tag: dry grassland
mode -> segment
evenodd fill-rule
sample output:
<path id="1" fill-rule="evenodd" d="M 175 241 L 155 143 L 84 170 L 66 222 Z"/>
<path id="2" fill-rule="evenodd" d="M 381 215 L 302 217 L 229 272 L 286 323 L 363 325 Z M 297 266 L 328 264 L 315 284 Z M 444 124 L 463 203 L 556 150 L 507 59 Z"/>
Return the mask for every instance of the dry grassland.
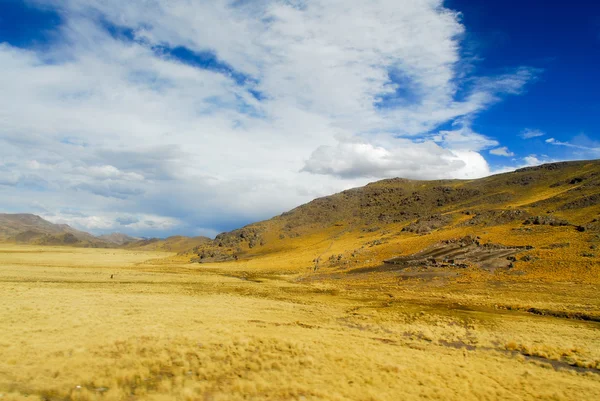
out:
<path id="1" fill-rule="evenodd" d="M 413 399 L 488 400 L 550 399 L 557 400 L 600 400 L 600 322 L 600 287 L 592 283 L 534 283 L 455 279 L 442 281 L 394 280 L 392 274 L 322 276 L 308 265 L 298 274 L 275 268 L 278 260 L 265 259 L 269 266 L 263 269 L 245 262 L 214 265 L 189 264 L 165 258 L 165 253 L 117 250 L 36 247 L 0 245 L 0 400 L 409 400 Z M 312 248 L 314 252 L 339 252 L 348 248 L 342 235 L 339 244 L 324 241 Z M 305 264 L 315 256 L 300 254 L 296 262 Z"/>

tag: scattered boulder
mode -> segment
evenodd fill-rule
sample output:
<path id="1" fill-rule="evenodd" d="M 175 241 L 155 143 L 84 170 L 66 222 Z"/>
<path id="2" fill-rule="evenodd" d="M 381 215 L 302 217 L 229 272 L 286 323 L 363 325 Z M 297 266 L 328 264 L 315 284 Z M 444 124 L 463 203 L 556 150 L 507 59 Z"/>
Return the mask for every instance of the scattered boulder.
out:
<path id="1" fill-rule="evenodd" d="M 514 185 L 525 186 L 529 185 L 535 181 L 535 177 L 534 177 L 530 175 L 526 175 L 522 176 L 518 176 L 514 177 L 511 179 L 506 181 L 506 184 L 510 185 Z"/>
<path id="2" fill-rule="evenodd" d="M 222 233 L 216 236 L 214 242 L 215 245 L 221 248 L 229 248 L 241 246 L 245 244 L 248 248 L 252 248 L 258 245 L 264 245 L 264 240 L 262 236 L 262 229 L 258 227 L 253 227 L 249 226 L 226 233 Z"/>
<path id="3" fill-rule="evenodd" d="M 403 232 L 411 232 L 419 234 L 426 234 L 436 229 L 438 229 L 449 224 L 452 220 L 450 216 L 446 215 L 436 214 L 424 218 L 418 219 L 402 229 Z"/>
<path id="4" fill-rule="evenodd" d="M 539 259 L 530 255 L 524 255 L 518 260 L 525 262 L 532 262 L 537 260 Z"/>
<path id="5" fill-rule="evenodd" d="M 517 221 L 529 216 L 528 212 L 522 209 L 507 209 L 505 210 L 481 210 L 476 212 L 474 217 L 462 223 L 461 226 L 471 226 L 475 225 L 480 226 L 490 226 L 506 224 Z"/>
<path id="6" fill-rule="evenodd" d="M 438 268 L 449 267 L 466 267 L 470 265 L 477 265 L 487 270 L 493 271 L 498 268 L 509 268 L 513 267 L 513 262 L 517 261 L 515 255 L 527 249 L 532 249 L 532 246 L 509 246 L 491 243 L 481 244 L 479 237 L 468 236 L 460 238 L 452 239 L 443 241 L 425 250 L 412 255 L 395 258 L 383 261 L 386 265 L 391 265 L 389 269 L 400 269 L 412 267 Z"/>
<path id="7" fill-rule="evenodd" d="M 191 259 L 191 262 L 200 263 L 212 263 L 230 261 L 239 259 L 236 254 L 223 251 L 216 249 L 203 249 L 198 252 L 197 257 Z"/>
<path id="8" fill-rule="evenodd" d="M 523 223 L 525 225 L 539 225 L 560 226 L 567 226 L 571 224 L 568 221 L 561 219 L 556 218 L 550 215 L 546 216 L 534 216 L 526 219 Z"/>
<path id="9" fill-rule="evenodd" d="M 560 181 L 550 185 L 550 188 L 553 188 L 558 187 L 564 185 L 574 185 L 579 184 L 585 181 L 586 177 L 584 177 L 579 176 L 571 179 Z"/>
<path id="10" fill-rule="evenodd" d="M 600 219 L 596 218 L 595 218 L 592 220 L 585 226 L 586 230 L 593 232 L 600 232 Z"/>
<path id="11" fill-rule="evenodd" d="M 563 210 L 578 209 L 593 206 L 600 204 L 600 193 L 582 197 L 570 202 L 568 202 L 559 207 L 559 210 Z"/>

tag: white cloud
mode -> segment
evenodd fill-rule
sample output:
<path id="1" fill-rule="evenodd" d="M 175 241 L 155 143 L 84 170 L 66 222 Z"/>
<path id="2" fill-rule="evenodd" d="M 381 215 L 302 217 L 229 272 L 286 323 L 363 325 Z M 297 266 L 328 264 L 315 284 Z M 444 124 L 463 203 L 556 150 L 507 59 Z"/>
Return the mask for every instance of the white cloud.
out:
<path id="1" fill-rule="evenodd" d="M 177 219 L 154 215 L 144 215 L 131 216 L 125 221 L 122 217 L 118 217 L 113 213 L 103 213 L 91 216 L 79 213 L 64 212 L 56 214 L 47 214 L 41 213 L 42 217 L 56 224 L 68 224 L 72 226 L 81 228 L 88 231 L 105 232 L 109 232 L 114 229 L 118 225 L 125 225 L 130 233 L 153 233 L 160 234 L 181 227 L 183 223 Z M 204 235 L 213 235 L 218 234 L 213 230 L 198 230 Z M 126 224 L 123 224 L 124 220 Z"/>
<path id="2" fill-rule="evenodd" d="M 481 134 L 475 132 L 467 125 L 463 125 L 451 131 L 441 131 L 436 135 L 432 137 L 434 141 L 441 144 L 450 149 L 473 151 L 478 152 L 491 147 L 497 146 L 500 144 L 495 140 L 491 139 Z"/>
<path id="3" fill-rule="evenodd" d="M 537 155 L 533 154 L 532 154 L 523 158 L 525 165 L 523 166 L 536 166 L 545 163 L 543 160 L 539 159 Z"/>
<path id="4" fill-rule="evenodd" d="M 540 130 L 536 129 L 526 129 L 521 132 L 520 136 L 525 139 L 529 139 L 537 137 L 540 137 L 545 135 L 545 133 Z"/>
<path id="5" fill-rule="evenodd" d="M 525 167 L 538 166 L 544 164 L 554 163 L 568 161 L 573 159 L 559 158 L 551 157 L 547 155 L 538 155 L 532 154 L 527 156 L 522 159 L 524 163 L 517 167 L 520 168 Z"/>
<path id="6" fill-rule="evenodd" d="M 498 156 L 511 157 L 515 155 L 513 152 L 509 151 L 510 150 L 506 147 L 499 147 L 501 148 L 496 148 L 489 151 L 490 154 Z"/>
<path id="7" fill-rule="evenodd" d="M 134 172 L 126 173 L 111 165 L 102 165 L 100 166 L 79 167 L 75 170 L 81 174 L 87 176 L 100 179 L 110 179 L 121 178 L 125 180 L 140 181 L 144 179 L 143 175 Z"/>
<path id="8" fill-rule="evenodd" d="M 562 159 L 569 160 L 573 160 L 596 159 L 600 158 L 600 141 L 591 138 L 584 134 L 579 134 L 567 141 L 561 141 L 554 138 L 550 138 L 545 141 L 548 145 L 552 145 L 558 152 L 561 156 Z"/>
<path id="9" fill-rule="evenodd" d="M 49 46 L 27 50 L 0 43 L 0 200 L 0 207 L 9 210 L 33 209 L 32 198 L 57 217 L 67 206 L 76 208 L 87 217 L 67 218 L 75 226 L 100 231 L 114 229 L 157 230 L 220 230 L 278 213 L 315 197 L 359 185 L 373 179 L 398 175 L 415 178 L 472 177 L 489 174 L 489 166 L 479 152 L 501 144 L 472 130 L 470 120 L 506 95 L 519 95 L 540 71 L 522 66 L 496 77 L 469 77 L 461 57 L 461 38 L 465 31 L 458 14 L 443 7 L 442 0 L 313 1 L 195 2 L 181 0 L 123 1 L 111 0 L 37 0 L 40 4 L 60 10 L 64 24 Z M 173 57 L 164 49 L 180 47 L 212 54 L 221 68 L 197 68 Z M 109 33 L 107 24 L 132 30 L 135 41 Z M 132 215 L 140 221 L 123 226 L 116 218 Z M 437 126 L 458 121 L 452 129 L 435 132 Z M 168 221 L 151 227 L 143 221 Z"/>
<path id="10" fill-rule="evenodd" d="M 531 154 L 522 158 L 516 159 L 518 163 L 517 165 L 505 166 L 495 168 L 492 172 L 492 174 L 498 174 L 510 172 L 514 171 L 521 168 L 528 167 L 538 166 L 544 164 L 565 161 L 564 159 L 559 159 L 551 158 L 546 155 L 541 155 Z"/>
<path id="11" fill-rule="evenodd" d="M 340 142 L 335 146 L 322 146 L 315 150 L 307 161 L 302 171 L 318 174 L 338 176 L 344 178 L 364 177 L 369 178 L 398 177 L 426 179 L 445 178 L 474 178 L 484 176 L 490 172 L 486 162 L 478 153 L 468 150 L 447 150 L 432 141 L 417 143 L 407 139 L 395 139 L 393 148 L 375 145 L 363 142 Z"/>
<path id="12" fill-rule="evenodd" d="M 565 147 L 570 148 L 576 151 L 578 155 L 588 155 L 589 157 L 600 156 L 600 141 L 598 141 L 591 139 L 584 134 L 576 135 L 571 141 L 560 141 L 553 138 L 548 138 L 545 142 L 552 145 Z"/>

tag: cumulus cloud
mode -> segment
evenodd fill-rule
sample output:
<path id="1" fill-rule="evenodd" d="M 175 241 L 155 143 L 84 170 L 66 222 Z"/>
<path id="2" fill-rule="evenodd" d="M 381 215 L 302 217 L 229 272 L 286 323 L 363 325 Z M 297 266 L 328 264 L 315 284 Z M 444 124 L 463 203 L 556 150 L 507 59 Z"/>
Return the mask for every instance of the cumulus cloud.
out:
<path id="1" fill-rule="evenodd" d="M 67 224 L 85 229 L 84 230 L 108 233 L 115 228 L 115 222 L 121 225 L 126 226 L 130 233 L 153 233 L 160 234 L 164 232 L 168 232 L 178 227 L 182 227 L 182 222 L 176 219 L 153 215 L 142 215 L 134 217 L 126 217 L 124 221 L 122 217 L 116 217 L 111 213 L 102 213 L 94 215 L 88 215 L 81 213 L 71 213 L 62 211 L 59 215 L 55 214 L 51 214 L 41 213 L 42 217 L 59 224 Z M 205 230 L 206 233 L 214 235 L 211 230 Z"/>
<path id="2" fill-rule="evenodd" d="M 509 151 L 510 150 L 506 147 L 501 147 L 499 148 L 491 149 L 489 152 L 490 154 L 498 156 L 511 157 L 515 155 L 513 152 Z"/>
<path id="3" fill-rule="evenodd" d="M 471 178 L 489 174 L 489 167 L 480 152 L 500 145 L 496 140 L 473 131 L 471 121 L 479 113 L 509 95 L 519 95 L 540 72 L 521 65 L 496 76 L 472 77 L 462 56 L 461 41 L 465 31 L 458 13 L 444 7 L 441 0 L 381 0 L 368 2 L 341 0 L 240 2 L 227 0 L 192 2 L 185 0 L 120 1 L 114 0 L 35 0 L 30 3 L 59 12 L 63 22 L 47 45 L 36 48 L 20 48 L 0 43 L 0 177 L 0 207 L 9 211 L 33 209 L 31 198 L 41 202 L 51 218 L 98 232 L 124 228 L 134 233 L 180 230 L 188 234 L 213 233 L 276 214 L 313 198 L 385 177 L 402 176 L 413 178 Z M 66 206 L 78 208 L 85 218 L 62 213 Z M 135 216 L 139 221 L 123 225 L 120 216 Z"/>
<path id="4" fill-rule="evenodd" d="M 464 125 L 453 130 L 447 130 L 441 131 L 436 135 L 432 137 L 434 141 L 441 144 L 445 147 L 450 149 L 472 151 L 478 152 L 485 149 L 500 145 L 497 141 L 489 138 L 484 135 L 474 132 L 468 125 Z"/>
<path id="5" fill-rule="evenodd" d="M 485 159 L 472 150 L 459 148 L 454 150 L 447 149 L 430 140 L 418 143 L 408 139 L 395 139 L 392 146 L 375 145 L 370 143 L 353 141 L 354 142 L 341 141 L 335 146 L 321 146 L 314 151 L 306 162 L 302 171 L 318 174 L 337 176 L 343 178 L 351 178 L 362 177 L 366 178 L 401 177 L 419 179 L 454 178 L 476 178 L 489 174 L 489 169 Z"/>
<path id="6" fill-rule="evenodd" d="M 538 165 L 542 163 L 543 162 L 539 159 L 538 159 L 536 155 L 532 154 L 533 155 L 526 156 L 524 159 L 527 165 Z"/>

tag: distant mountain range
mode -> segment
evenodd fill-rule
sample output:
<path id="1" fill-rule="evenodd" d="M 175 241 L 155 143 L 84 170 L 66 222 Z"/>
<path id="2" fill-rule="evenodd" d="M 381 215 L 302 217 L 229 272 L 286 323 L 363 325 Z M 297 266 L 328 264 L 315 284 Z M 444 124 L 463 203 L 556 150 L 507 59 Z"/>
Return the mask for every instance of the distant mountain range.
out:
<path id="1" fill-rule="evenodd" d="M 0 242 L 37 245 L 69 246 L 103 248 L 124 248 L 156 251 L 177 252 L 186 251 L 198 246 L 212 242 L 208 237 L 196 237 L 174 236 L 165 239 L 155 238 L 139 238 L 120 233 L 115 233 L 96 236 L 86 232 L 75 229 L 65 224 L 54 224 L 34 214 L 0 214 Z"/>
<path id="2" fill-rule="evenodd" d="M 103 241 L 107 242 L 111 244 L 120 245 L 118 246 L 125 245 L 142 240 L 141 238 L 134 237 L 121 233 L 114 233 L 108 234 L 98 236 L 97 238 Z"/>
<path id="3" fill-rule="evenodd" d="M 0 240 L 4 242 L 10 242 L 27 244 L 46 245 L 61 245 L 95 247 L 108 247 L 116 245 L 115 243 L 101 239 L 85 232 L 77 230 L 65 224 L 54 224 L 36 215 L 30 214 L 0 214 Z"/>

